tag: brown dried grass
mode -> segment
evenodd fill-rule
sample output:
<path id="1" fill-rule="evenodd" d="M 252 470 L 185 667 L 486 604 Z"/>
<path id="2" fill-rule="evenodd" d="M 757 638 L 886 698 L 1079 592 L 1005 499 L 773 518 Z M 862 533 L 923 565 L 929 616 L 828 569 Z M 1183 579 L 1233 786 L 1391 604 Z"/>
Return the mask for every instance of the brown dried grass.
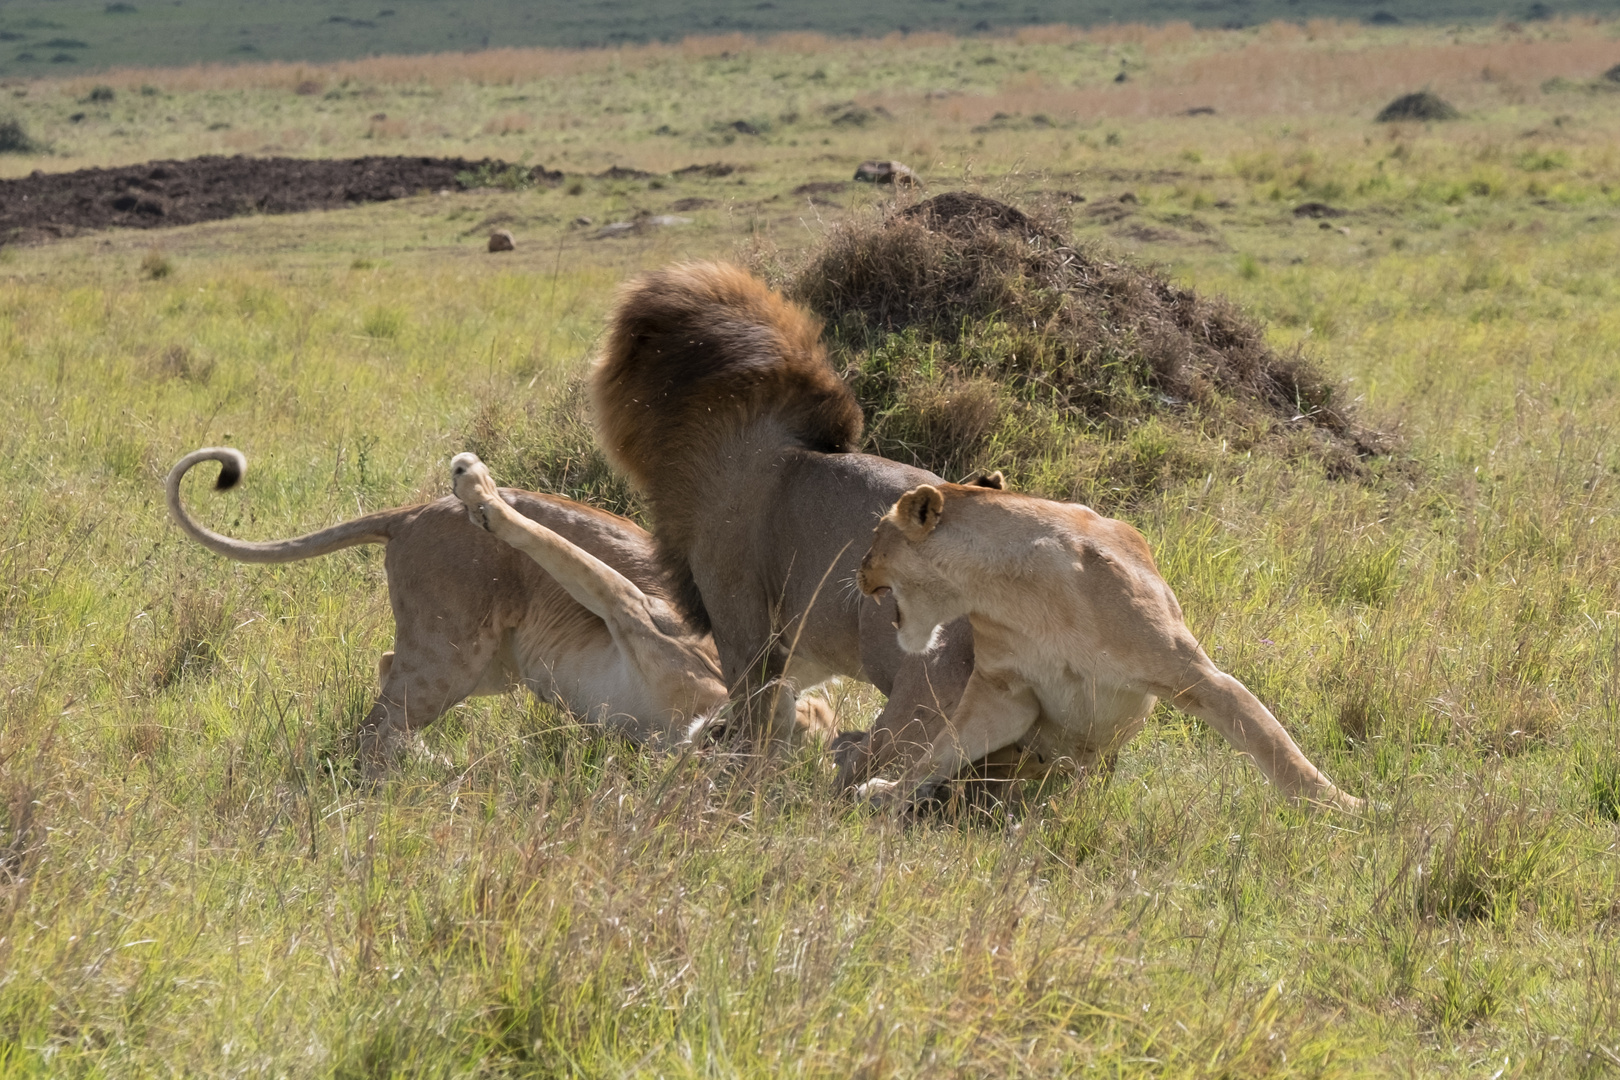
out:
<path id="1" fill-rule="evenodd" d="M 876 220 L 856 219 L 840 224 L 790 281 L 789 292 L 828 321 L 834 345 L 867 407 L 873 448 L 953 476 L 983 464 L 1029 473 L 1029 461 L 1050 456 L 1055 429 L 1119 440 L 1149 422 L 1166 431 L 1158 458 L 1185 460 L 1169 475 L 1156 465 L 1136 477 L 1147 488 L 1204 468 L 1193 443 L 1221 440 L 1232 446 L 1269 447 L 1285 456 L 1311 456 L 1334 475 L 1360 474 L 1362 458 L 1385 449 L 1381 438 L 1358 425 L 1343 389 L 1304 354 L 1272 349 L 1262 328 L 1229 301 L 1178 287 L 1156 272 L 1076 246 L 1056 223 L 972 193 L 954 191 Z M 982 460 L 994 447 L 1005 459 Z"/>

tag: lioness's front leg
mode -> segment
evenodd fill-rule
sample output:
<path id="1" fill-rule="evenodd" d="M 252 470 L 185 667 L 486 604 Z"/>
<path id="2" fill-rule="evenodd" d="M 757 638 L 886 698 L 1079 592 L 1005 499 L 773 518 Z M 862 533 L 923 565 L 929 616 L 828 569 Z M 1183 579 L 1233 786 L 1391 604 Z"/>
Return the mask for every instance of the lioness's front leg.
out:
<path id="1" fill-rule="evenodd" d="M 1040 705 L 1033 691 L 1026 685 L 1012 682 L 976 669 L 969 679 L 956 710 L 943 729 L 919 755 L 914 753 L 915 743 L 901 747 L 902 760 L 907 762 L 897 785 L 877 780 L 862 786 L 862 794 L 876 801 L 908 806 L 923 787 L 955 777 L 964 765 L 1021 740 L 1040 716 Z"/>

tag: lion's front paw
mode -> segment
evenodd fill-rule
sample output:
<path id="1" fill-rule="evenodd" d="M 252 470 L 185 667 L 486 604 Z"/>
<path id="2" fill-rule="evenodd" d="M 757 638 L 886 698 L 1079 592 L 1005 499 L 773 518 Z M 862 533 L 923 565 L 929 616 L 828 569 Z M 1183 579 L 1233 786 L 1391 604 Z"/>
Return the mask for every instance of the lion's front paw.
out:
<path id="1" fill-rule="evenodd" d="M 861 784 L 855 789 L 857 799 L 879 810 L 892 809 L 900 803 L 902 785 L 896 782 L 883 779 L 873 779 Z"/>

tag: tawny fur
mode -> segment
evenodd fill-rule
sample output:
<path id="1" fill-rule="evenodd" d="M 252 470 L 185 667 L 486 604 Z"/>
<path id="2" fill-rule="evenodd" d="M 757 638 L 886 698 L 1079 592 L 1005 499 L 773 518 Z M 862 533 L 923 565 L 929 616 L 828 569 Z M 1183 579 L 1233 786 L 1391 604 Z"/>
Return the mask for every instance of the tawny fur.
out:
<path id="1" fill-rule="evenodd" d="M 739 267 L 717 263 L 689 263 L 645 274 L 623 289 L 591 385 L 601 444 L 610 460 L 649 498 L 666 571 L 686 615 L 695 624 L 708 628 L 708 616 L 693 582 L 688 553 L 703 505 L 691 495 L 710 486 L 704 473 L 728 436 L 769 425 L 782 443 L 823 454 L 854 451 L 864 423 L 856 398 L 833 371 L 819 340 L 820 324 L 808 311 L 789 302 Z"/>
<path id="2" fill-rule="evenodd" d="M 1138 730 L 1161 697 L 1211 724 L 1290 798 L 1359 810 L 1361 801 L 1342 792 L 1308 760 L 1274 716 L 1239 681 L 1216 668 L 1187 628 L 1175 596 L 1158 572 L 1146 541 L 1133 527 L 1083 507 L 979 487 L 925 484 L 901 497 L 879 523 L 857 578 L 862 592 L 894 603 L 899 643 L 911 652 L 926 648 L 937 625 L 967 616 L 975 634 L 975 668 L 950 723 L 928 747 L 908 753 L 899 785 L 875 780 L 866 789 L 877 798 L 909 803 L 923 788 L 954 775 L 963 763 L 1018 743 L 1041 757 L 1084 771 L 1105 764 Z"/>
<path id="3" fill-rule="evenodd" d="M 189 454 L 174 467 L 166 482 L 169 511 L 184 532 L 214 552 L 243 562 L 278 563 L 310 558 L 359 544 L 386 543 L 385 565 L 395 623 L 395 648 L 380 659 L 381 693 L 357 731 L 362 767 L 375 773 L 396 750 L 403 734 L 422 728 L 466 696 L 506 692 L 522 685 L 576 715 L 639 741 L 669 744 L 688 732 L 695 721 L 726 701 L 712 641 L 670 612 L 650 536 L 629 520 L 564 498 L 494 487 L 481 463 L 467 462 L 460 485 L 471 506 L 454 497 L 373 514 L 292 540 L 257 543 L 226 537 L 200 526 L 186 511 L 179 497 L 182 478 L 193 466 L 207 460 L 222 464 L 219 487 L 233 487 L 245 469 L 245 457 L 231 448 L 209 448 Z M 831 719 L 819 701 L 800 711 L 800 721 L 830 734 Z M 538 554 L 522 552 L 496 535 L 532 544 L 537 533 L 547 542 Z M 602 596 L 617 596 L 630 611 L 625 618 L 602 607 Z"/>
<path id="4" fill-rule="evenodd" d="M 623 290 L 590 382 L 600 441 L 611 459 L 648 498 L 663 565 L 687 617 L 713 629 L 724 673 L 754 735 L 778 742 L 791 724 L 796 690 L 839 674 L 868 680 L 890 697 L 869 739 L 843 737 L 839 769 L 845 782 L 857 780 L 892 757 L 897 741 L 928 739 L 956 700 L 972 666 L 971 632 L 965 622 L 944 632 L 939 649 L 924 659 L 901 654 L 881 612 L 866 611 L 853 589 L 854 570 L 878 517 L 903 491 L 939 479 L 924 470 L 853 452 L 861 433 L 861 411 L 819 345 L 817 320 L 737 267 L 695 262 L 644 275 Z"/>

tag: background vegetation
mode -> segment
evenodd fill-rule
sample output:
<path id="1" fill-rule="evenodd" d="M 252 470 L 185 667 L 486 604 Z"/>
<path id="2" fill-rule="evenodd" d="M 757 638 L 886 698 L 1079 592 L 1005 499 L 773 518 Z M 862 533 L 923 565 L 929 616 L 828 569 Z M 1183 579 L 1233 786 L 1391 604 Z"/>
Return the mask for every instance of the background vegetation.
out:
<path id="1" fill-rule="evenodd" d="M 1157 30 L 840 46 L 700 43 L 611 54 L 521 54 L 108 76 L 112 100 L 84 104 L 96 82 L 33 82 L 11 105 L 39 149 L 4 159 L 7 173 L 282 144 L 301 153 L 411 152 L 441 144 L 565 167 L 564 184 L 417 196 L 368 208 L 0 247 L 0 1074 L 11 1075 L 1019 1075 L 1602 1076 L 1620 1072 L 1620 365 L 1620 119 L 1601 73 L 1620 59 L 1611 26 L 1567 21 L 1521 31 Z M 204 521 L 252 539 L 281 536 L 446 490 L 447 458 L 477 444 L 502 478 L 632 502 L 589 461 L 576 380 L 618 280 L 673 258 L 728 254 L 791 274 L 843 223 L 871 228 L 897 195 L 843 183 L 865 156 L 904 156 L 936 192 L 967 187 L 1050 214 L 1097 258 L 1160 265 L 1176 285 L 1232 301 L 1347 387 L 1360 421 L 1399 437 L 1400 451 L 1364 476 L 1334 478 L 1317 458 L 1197 443 L 1197 468 L 1155 470 L 1176 447 L 1165 412 L 1100 430 L 1087 445 L 1153 480 L 1101 494 L 1146 532 L 1200 639 L 1268 703 L 1335 779 L 1383 808 L 1361 820 L 1288 809 L 1217 736 L 1177 713 L 1157 712 L 1107 788 L 1061 789 L 1027 817 L 895 825 L 836 798 L 814 753 L 780 771 L 635 753 L 517 696 L 470 702 L 443 718 L 396 780 L 371 790 L 352 783 L 341 741 L 368 704 L 391 629 L 376 549 L 281 568 L 229 565 L 184 540 L 165 520 L 159 478 L 189 448 L 228 441 L 252 462 L 237 492 L 188 491 Z M 1387 98 L 1430 82 L 1465 113 L 1448 124 L 1373 124 Z M 864 725 L 878 702 L 857 684 L 829 689 L 845 724 Z M 516 253 L 483 252 L 492 227 L 514 230 Z"/>
<path id="2" fill-rule="evenodd" d="M 557 0 L 326 0 L 10 0 L 0 11 L 0 77 L 120 67 L 240 62 L 267 59 L 320 62 L 385 54 L 416 54 L 512 47 L 602 47 L 724 33 L 771 34 L 807 32 L 854 37 L 916 32 L 990 32 L 1062 22 L 1082 26 L 1127 22 L 1186 20 L 1201 27 L 1252 26 L 1278 19 L 1341 18 L 1375 23 L 1477 23 L 1501 18 L 1540 20 L 1571 14 L 1614 14 L 1615 0 L 1245 0 L 1151 0 L 1146 7 L 1105 0 L 889 0 L 873 5 L 834 0 L 803 4 L 750 0 L 682 0 L 678 3 L 572 2 Z"/>

